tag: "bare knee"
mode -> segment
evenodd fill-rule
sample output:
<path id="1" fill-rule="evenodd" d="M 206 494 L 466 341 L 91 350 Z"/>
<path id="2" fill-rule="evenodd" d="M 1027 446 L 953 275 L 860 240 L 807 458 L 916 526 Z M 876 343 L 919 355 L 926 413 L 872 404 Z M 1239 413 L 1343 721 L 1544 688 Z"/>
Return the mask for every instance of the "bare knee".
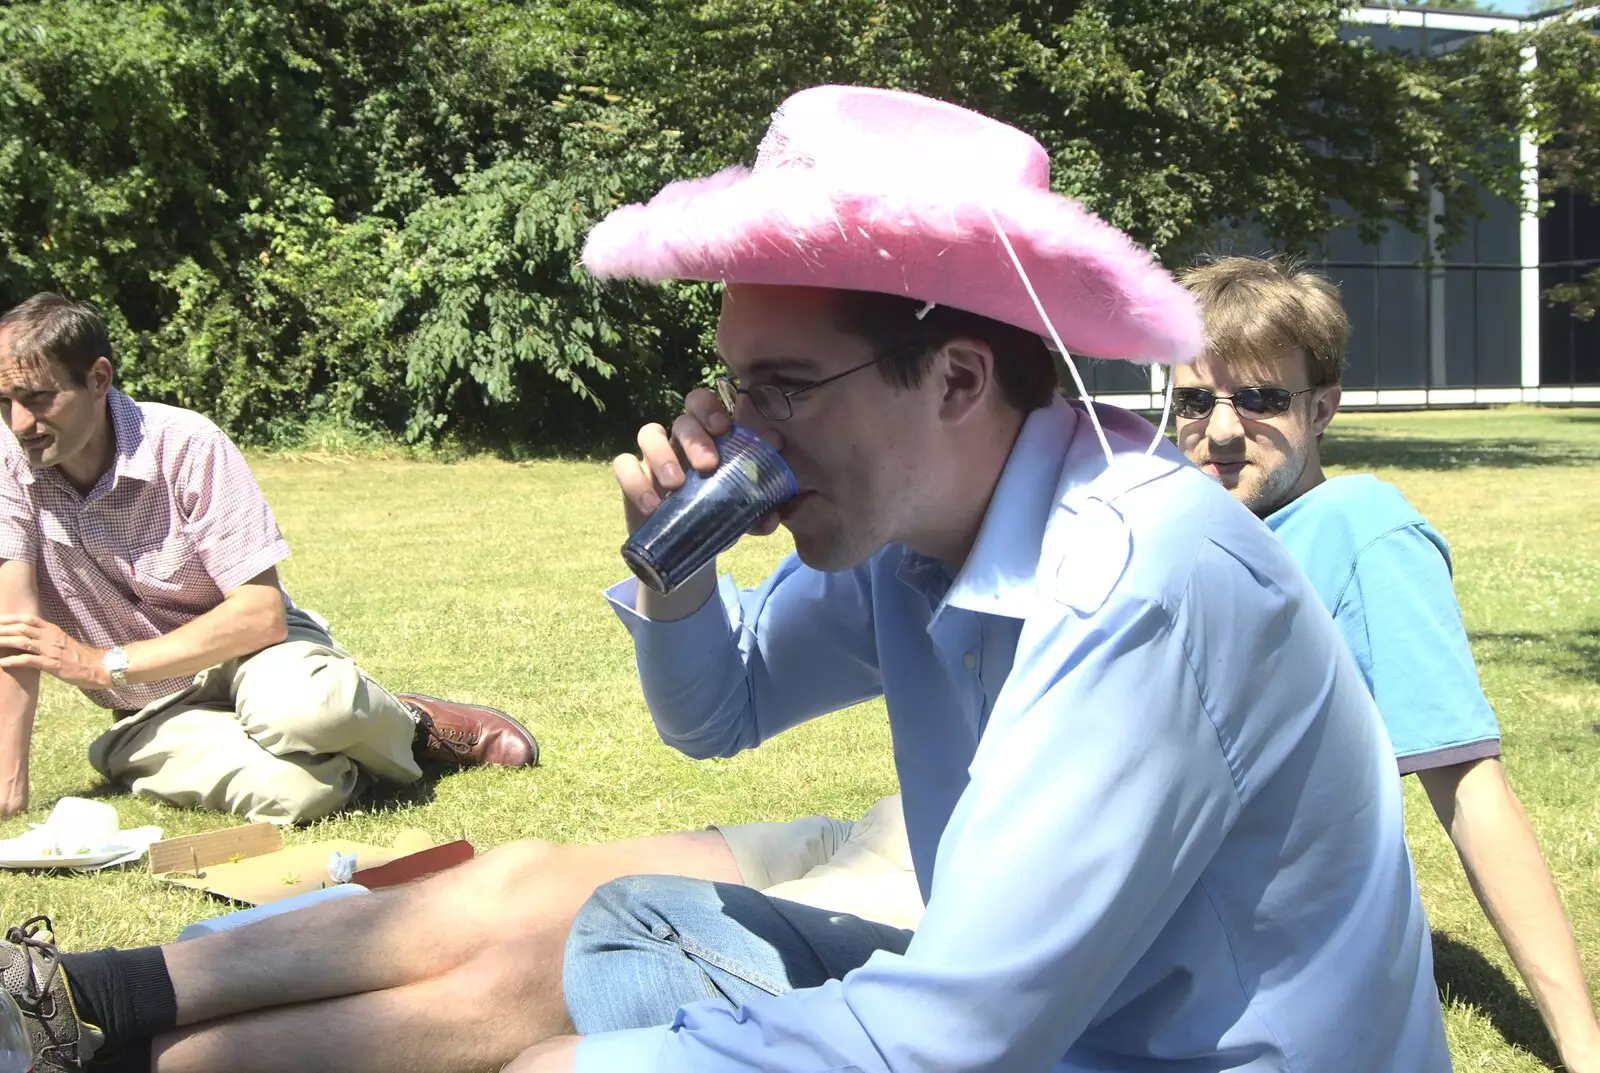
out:
<path id="1" fill-rule="evenodd" d="M 519 893 L 525 895 L 554 870 L 560 868 L 565 846 L 539 838 L 525 838 L 501 845 L 485 853 L 479 860 L 475 883 L 480 889 L 503 901 L 515 901 Z"/>
<path id="2" fill-rule="evenodd" d="M 530 1046 L 552 1036 L 572 1031 L 561 990 L 564 937 L 541 933 L 487 946 L 457 970 L 449 984 L 452 1005 L 468 1013 L 475 1022 L 474 1033 L 501 1064 Z"/>
<path id="3" fill-rule="evenodd" d="M 459 921 L 473 921 L 488 934 L 518 938 L 548 928 L 558 928 L 564 933 L 567 916 L 556 909 L 549 893 L 554 879 L 562 873 L 561 855 L 565 847 L 540 839 L 520 839 L 494 848 L 464 864 L 424 882 L 433 884 L 433 893 L 448 900 L 448 913 Z"/>

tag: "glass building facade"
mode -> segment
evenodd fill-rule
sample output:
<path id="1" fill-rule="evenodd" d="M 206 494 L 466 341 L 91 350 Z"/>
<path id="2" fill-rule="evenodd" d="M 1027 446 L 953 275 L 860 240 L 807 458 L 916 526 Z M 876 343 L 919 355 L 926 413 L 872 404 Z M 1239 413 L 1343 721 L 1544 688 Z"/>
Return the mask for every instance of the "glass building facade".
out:
<path id="1" fill-rule="evenodd" d="M 1418 234 L 1393 226 L 1375 243 L 1363 243 L 1353 226 L 1337 228 L 1308 253 L 1310 260 L 1340 286 L 1351 329 L 1344 408 L 1453 406 L 1516 402 L 1574 403 L 1600 402 L 1600 320 L 1580 321 L 1542 297 L 1549 286 L 1581 278 L 1600 265 L 1600 209 L 1566 191 L 1557 191 L 1552 209 L 1542 219 L 1523 214 L 1508 200 L 1484 197 L 1485 216 L 1470 223 L 1459 238 L 1445 246 L 1436 234 Z M 1516 28 L 1516 18 L 1463 12 L 1367 7 L 1353 11 L 1343 33 L 1416 54 L 1439 54 L 1478 34 Z M 1122 362 L 1079 362 L 1090 391 L 1111 401 L 1143 409 L 1160 407 L 1161 374 Z M 1268 244 L 1243 232 L 1219 251 L 1260 252 Z M 1522 158 L 1531 165 L 1534 149 L 1525 143 Z"/>

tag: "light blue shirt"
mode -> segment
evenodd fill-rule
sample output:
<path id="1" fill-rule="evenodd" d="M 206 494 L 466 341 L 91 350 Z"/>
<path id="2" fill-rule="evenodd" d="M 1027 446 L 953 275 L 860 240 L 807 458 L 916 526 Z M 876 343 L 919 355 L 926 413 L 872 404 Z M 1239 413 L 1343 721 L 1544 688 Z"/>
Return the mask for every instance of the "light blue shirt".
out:
<path id="1" fill-rule="evenodd" d="M 1453 588 L 1448 544 L 1395 488 L 1368 474 L 1329 479 L 1265 519 L 1308 576 L 1333 618 L 1384 718 L 1402 774 L 1500 755 L 1500 732 L 1493 712 L 1483 693 Z"/>
<path id="2" fill-rule="evenodd" d="M 894 545 L 853 570 L 822 574 L 789 559 L 755 591 L 731 587 L 680 622 L 652 623 L 634 613 L 632 581 L 611 590 L 615 608 L 632 633 L 643 688 L 663 740 L 694 757 L 735 754 L 809 718 L 882 694 L 889 712 L 911 849 L 928 908 L 904 956 L 880 952 L 841 980 L 732 1008 L 712 1000 L 684 1006 L 671 1025 L 588 1037 L 577 1051 L 583 1073 L 782 1071 L 944 1071 L 1414 1073 L 1449 1070 L 1426 923 L 1412 877 L 1390 747 L 1375 708 L 1325 609 L 1274 536 L 1221 488 L 1170 450 L 1144 456 L 1154 428 L 1132 414 L 1101 408 L 1118 461 L 1109 468 L 1080 406 L 1062 401 L 1029 417 L 1005 467 L 973 550 L 959 574 Z"/>

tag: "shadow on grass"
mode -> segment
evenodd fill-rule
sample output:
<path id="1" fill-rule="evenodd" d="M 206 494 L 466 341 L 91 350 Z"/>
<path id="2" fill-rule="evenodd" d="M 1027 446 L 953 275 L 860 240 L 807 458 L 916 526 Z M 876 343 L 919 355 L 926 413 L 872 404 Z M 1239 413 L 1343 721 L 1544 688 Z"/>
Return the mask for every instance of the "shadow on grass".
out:
<path id="1" fill-rule="evenodd" d="M 1590 407 L 1579 409 L 1564 409 L 1545 411 L 1546 415 L 1554 422 L 1587 426 L 1600 426 L 1600 409 Z"/>
<path id="2" fill-rule="evenodd" d="M 438 781 L 456 772 L 458 768 L 424 762 L 422 766 L 422 777 L 413 783 L 401 786 L 389 783 L 374 783 L 361 790 L 347 807 L 372 810 L 397 809 L 430 804 L 436 799 Z"/>
<path id="3" fill-rule="evenodd" d="M 351 810 L 360 809 L 377 812 L 398 810 L 430 804 L 435 800 L 438 780 L 460 769 L 424 764 L 422 778 L 409 785 L 401 786 L 386 783 L 369 785 L 359 790 L 343 809 L 335 812 L 330 818 L 337 819 Z M 127 797 L 131 792 L 128 787 L 102 781 L 81 789 L 65 791 L 43 804 L 51 808 L 63 797 L 98 799 Z M 243 817 L 202 810 L 177 810 L 214 817 L 220 826 L 240 825 L 246 822 Z M 301 829 L 315 821 L 294 825 Z"/>
<path id="4" fill-rule="evenodd" d="M 1487 438 L 1460 440 L 1391 436 L 1360 428 L 1339 428 L 1336 424 L 1321 446 L 1321 460 L 1326 464 L 1361 469 L 1390 468 L 1442 471 L 1471 467 L 1515 468 L 1538 467 L 1568 467 L 1600 464 L 1600 445 L 1559 439 Z"/>
<path id="5" fill-rule="evenodd" d="M 1493 633 L 1481 632 L 1471 634 L 1475 655 L 1481 664 L 1508 664 L 1538 669 L 1586 682 L 1600 682 L 1600 627 L 1589 626 L 1575 629 L 1554 631 L 1549 633 Z"/>
<path id="6" fill-rule="evenodd" d="M 1526 1051 L 1554 1070 L 1561 1068 L 1559 1056 L 1533 1002 L 1519 991 L 1505 973 L 1476 950 L 1435 929 L 1432 935 L 1436 983 L 1443 1001 L 1453 1000 L 1474 1008 L 1490 1021 L 1506 1043 Z"/>
<path id="7" fill-rule="evenodd" d="M 51 808 L 64 797 L 74 797 L 88 799 L 96 799 L 127 796 L 131 793 L 130 789 L 101 779 L 93 785 L 81 789 L 65 791 L 57 795 L 48 802 Z"/>

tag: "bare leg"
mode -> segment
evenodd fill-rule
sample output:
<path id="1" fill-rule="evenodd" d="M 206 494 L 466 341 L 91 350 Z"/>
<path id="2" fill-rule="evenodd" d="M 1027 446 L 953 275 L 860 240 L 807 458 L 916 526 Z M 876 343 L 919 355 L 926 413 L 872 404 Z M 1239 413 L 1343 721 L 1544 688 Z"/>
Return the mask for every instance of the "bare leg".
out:
<path id="1" fill-rule="evenodd" d="M 531 840 L 502 846 L 477 860 L 414 885 L 323 905 L 165 948 L 183 1030 L 154 1041 L 154 1068 L 161 1073 L 327 1069 L 456 1073 L 498 1068 L 532 1043 L 569 1029 L 560 987 L 561 954 L 572 918 L 596 886 L 623 875 L 663 873 L 739 883 L 739 873 L 722 835 L 712 830 L 606 844 L 565 846 Z"/>

